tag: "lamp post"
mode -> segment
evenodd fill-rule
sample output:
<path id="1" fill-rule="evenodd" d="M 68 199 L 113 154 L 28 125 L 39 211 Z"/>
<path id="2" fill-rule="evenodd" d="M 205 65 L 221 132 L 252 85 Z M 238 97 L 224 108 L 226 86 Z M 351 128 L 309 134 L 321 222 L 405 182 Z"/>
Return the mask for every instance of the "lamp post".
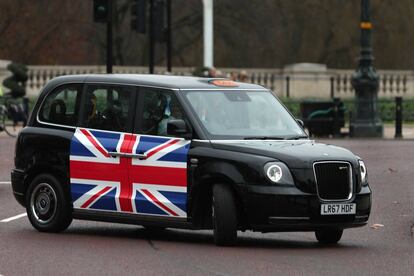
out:
<path id="1" fill-rule="evenodd" d="M 360 25 L 361 31 L 361 37 L 360 42 L 361 48 L 358 68 L 352 77 L 352 85 L 355 91 L 355 111 L 350 126 L 350 137 L 383 137 L 383 127 L 382 122 L 378 115 L 377 100 L 378 96 L 379 78 L 372 64 L 374 59 L 372 55 L 371 39 L 372 25 L 370 18 L 370 0 L 361 0 L 361 21 Z"/>
<path id="2" fill-rule="evenodd" d="M 107 32 L 107 57 L 106 62 L 107 60 L 106 70 L 109 75 L 113 72 L 113 43 L 112 45 L 113 37 L 113 32 L 112 28 L 113 20 L 112 16 L 113 12 L 113 4 L 112 0 L 109 0 L 108 3 Z"/>
<path id="3" fill-rule="evenodd" d="M 214 66 L 214 57 L 213 46 L 214 48 L 213 37 L 213 0 L 203 0 L 203 30 L 204 36 L 203 34 L 204 40 L 204 61 L 203 63 L 204 67 L 210 67 L 210 68 Z"/>

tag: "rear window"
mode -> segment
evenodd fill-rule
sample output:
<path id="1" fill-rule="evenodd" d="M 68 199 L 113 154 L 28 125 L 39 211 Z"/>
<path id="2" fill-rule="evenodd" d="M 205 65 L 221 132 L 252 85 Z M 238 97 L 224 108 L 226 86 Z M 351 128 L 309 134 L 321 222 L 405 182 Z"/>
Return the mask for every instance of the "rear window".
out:
<path id="1" fill-rule="evenodd" d="M 55 124 L 72 126 L 76 126 L 78 121 L 81 85 L 79 84 L 72 84 L 59 87 L 49 94 L 44 101 L 41 107 L 39 114 L 39 119 L 43 122 L 51 123 Z"/>

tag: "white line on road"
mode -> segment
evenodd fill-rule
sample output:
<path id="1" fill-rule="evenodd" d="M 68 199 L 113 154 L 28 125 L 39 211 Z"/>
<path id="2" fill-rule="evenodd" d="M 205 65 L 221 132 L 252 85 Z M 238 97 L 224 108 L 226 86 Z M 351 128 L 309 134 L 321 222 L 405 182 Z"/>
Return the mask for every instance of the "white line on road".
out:
<path id="1" fill-rule="evenodd" d="M 9 181 L 0 181 L 0 185 L 9 185 L 12 183 Z M 0 274 L 0 276 L 1 276 L 1 275 Z"/>
<path id="2" fill-rule="evenodd" d="M 0 222 L 2 222 L 6 223 L 11 221 L 16 220 L 23 217 L 27 216 L 27 213 L 24 213 L 11 217 L 1 220 Z"/>

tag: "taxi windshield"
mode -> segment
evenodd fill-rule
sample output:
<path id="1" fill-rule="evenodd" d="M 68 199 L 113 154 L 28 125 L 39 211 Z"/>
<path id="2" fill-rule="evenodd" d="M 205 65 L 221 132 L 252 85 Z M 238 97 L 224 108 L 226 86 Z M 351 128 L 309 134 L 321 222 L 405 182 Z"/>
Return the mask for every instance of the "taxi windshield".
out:
<path id="1" fill-rule="evenodd" d="M 184 95 L 190 104 L 194 112 L 197 116 L 203 127 L 213 139 L 291 139 L 306 138 L 307 136 L 297 122 L 271 92 L 265 90 L 259 91 L 229 90 L 219 91 L 186 91 Z"/>

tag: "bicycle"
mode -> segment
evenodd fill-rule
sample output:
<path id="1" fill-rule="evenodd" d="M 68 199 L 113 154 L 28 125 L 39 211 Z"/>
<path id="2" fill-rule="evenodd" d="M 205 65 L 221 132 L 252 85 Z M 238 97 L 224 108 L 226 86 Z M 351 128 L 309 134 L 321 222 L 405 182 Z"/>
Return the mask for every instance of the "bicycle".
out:
<path id="1" fill-rule="evenodd" d="M 3 102 L 0 106 L 0 132 L 4 131 L 11 137 L 16 137 L 21 129 L 26 126 L 27 120 L 27 114 L 24 107 L 22 103 L 17 103 L 9 97 L 3 97 Z"/>

